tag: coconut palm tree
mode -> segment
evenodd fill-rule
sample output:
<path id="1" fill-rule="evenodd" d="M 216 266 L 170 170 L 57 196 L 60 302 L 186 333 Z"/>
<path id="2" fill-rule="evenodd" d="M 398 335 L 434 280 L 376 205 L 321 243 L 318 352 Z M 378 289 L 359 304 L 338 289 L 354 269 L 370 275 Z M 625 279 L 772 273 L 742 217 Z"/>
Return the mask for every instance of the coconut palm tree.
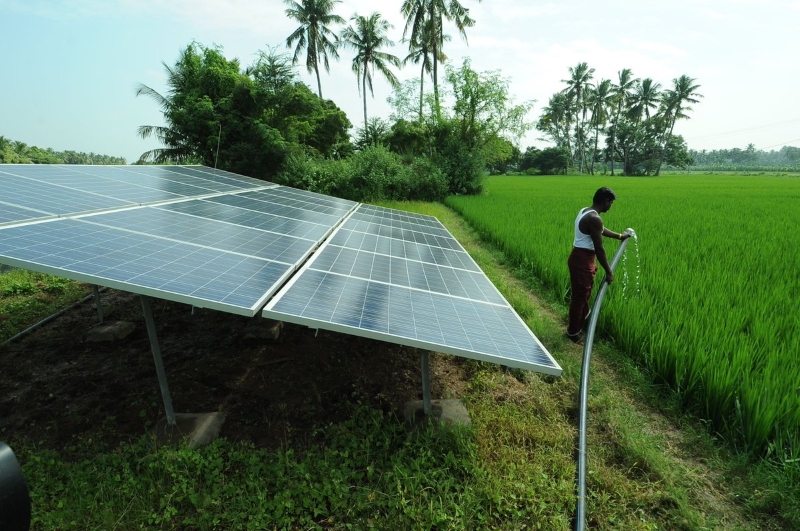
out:
<path id="1" fill-rule="evenodd" d="M 368 17 L 361 16 L 356 14 L 351 17 L 352 24 L 343 30 L 341 37 L 343 44 L 357 52 L 352 62 L 352 70 L 360 80 L 359 89 L 363 93 L 364 103 L 364 130 L 368 131 L 367 108 L 367 88 L 374 97 L 372 75 L 375 70 L 379 71 L 394 88 L 400 84 L 394 73 L 390 70 L 388 66 L 400 67 L 401 63 L 399 58 L 391 54 L 381 51 L 381 48 L 395 45 L 386 35 L 387 31 L 394 26 L 384 19 L 376 12 Z"/>
<path id="2" fill-rule="evenodd" d="M 621 115 L 622 109 L 627 107 L 632 93 L 640 80 L 634 78 L 631 70 L 626 68 L 618 72 L 618 83 L 612 86 L 615 107 L 610 134 L 610 142 L 611 176 L 615 175 L 614 158 L 616 151 L 616 139 L 617 129 Z"/>
<path id="3" fill-rule="evenodd" d="M 438 82 L 438 67 L 442 46 L 445 39 L 443 35 L 443 20 L 454 23 L 462 37 L 467 41 L 466 28 L 474 26 L 475 22 L 469 15 L 469 9 L 465 8 L 458 0 L 404 0 L 401 6 L 401 13 L 406 19 L 403 38 L 410 32 L 410 41 L 420 40 L 420 36 L 426 31 L 430 33 L 430 40 L 432 47 L 434 96 L 437 118 L 440 116 Z"/>
<path id="4" fill-rule="evenodd" d="M 424 88 L 424 81 L 426 72 L 429 76 L 432 72 L 434 43 L 433 42 L 433 25 L 429 20 L 424 26 L 423 31 L 416 37 L 420 40 L 409 39 L 409 53 L 403 60 L 403 65 L 411 62 L 415 64 L 421 63 L 420 82 L 420 94 L 419 121 L 422 122 L 423 118 Z M 447 58 L 440 48 L 438 59 L 444 62 Z M 450 40 L 449 35 L 444 35 L 442 40 L 446 41 Z"/>
<path id="5" fill-rule="evenodd" d="M 576 141 L 580 159 L 580 171 L 582 174 L 585 164 L 585 126 L 586 116 L 588 108 L 586 102 L 585 94 L 589 86 L 595 70 L 594 68 L 589 68 L 587 62 L 581 62 L 575 68 L 569 66 L 570 78 L 566 80 L 561 80 L 568 85 L 563 91 L 571 103 L 575 118 L 575 123 Z"/>
<path id="6" fill-rule="evenodd" d="M 655 82 L 650 78 L 645 78 L 636 86 L 634 91 L 630 98 L 629 116 L 637 125 L 641 120 L 643 115 L 650 120 L 650 110 L 657 108 L 662 99 L 660 90 L 661 86 L 660 83 Z"/>
<path id="7" fill-rule="evenodd" d="M 594 174 L 594 166 L 597 150 L 599 134 L 600 129 L 604 128 L 608 120 L 609 112 L 613 108 L 614 96 L 611 80 L 603 79 L 594 87 L 589 90 L 587 96 L 587 104 L 591 109 L 591 123 L 595 131 L 594 146 L 589 173 Z"/>
<path id="8" fill-rule="evenodd" d="M 332 12 L 340 0 L 303 0 L 299 2 L 292 0 L 284 0 L 285 4 L 290 6 L 285 12 L 287 16 L 299 22 L 300 26 L 286 38 L 286 46 L 290 48 L 296 42 L 293 60 L 293 64 L 298 64 L 301 51 L 306 50 L 306 66 L 309 73 L 315 72 L 318 86 L 318 95 L 322 99 L 322 95 L 319 64 L 321 58 L 326 71 L 329 72 L 329 55 L 338 60 L 338 38 L 329 26 L 333 24 L 346 24 L 345 20 Z"/>
<path id="9" fill-rule="evenodd" d="M 695 83 L 695 79 L 683 74 L 678 78 L 673 79 L 673 88 L 666 92 L 663 99 L 665 131 L 662 153 L 666 151 L 667 145 L 672 136 L 675 124 L 678 119 L 687 119 L 690 117 L 686 113 L 692 110 L 691 105 L 696 104 L 703 95 L 695 91 L 701 86 Z M 661 157 L 655 175 L 659 175 L 663 157 Z"/>
<path id="10" fill-rule="evenodd" d="M 166 83 L 168 88 L 167 97 L 152 88 L 140 83 L 136 88 L 135 96 L 146 96 L 154 100 L 160 108 L 167 122 L 166 126 L 143 125 L 138 127 L 137 131 L 142 140 L 154 136 L 166 147 L 150 150 L 140 155 L 139 163 L 151 161 L 156 163 L 183 162 L 193 157 L 196 153 L 187 138 L 181 136 L 171 119 L 175 105 L 172 99 L 184 90 L 190 75 L 186 68 L 186 64 L 193 64 L 192 60 L 198 46 L 195 42 L 181 51 L 181 55 L 174 68 L 162 62 L 167 74 L 167 79 Z"/>

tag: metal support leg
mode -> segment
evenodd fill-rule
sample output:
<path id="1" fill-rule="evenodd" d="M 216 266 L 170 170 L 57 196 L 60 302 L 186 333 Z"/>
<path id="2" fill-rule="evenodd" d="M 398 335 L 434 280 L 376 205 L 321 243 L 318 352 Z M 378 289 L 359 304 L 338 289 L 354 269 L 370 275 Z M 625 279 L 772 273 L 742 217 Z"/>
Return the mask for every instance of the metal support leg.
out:
<path id="1" fill-rule="evenodd" d="M 149 297 L 142 295 L 141 297 L 143 310 L 148 333 L 150 341 L 160 387 L 168 424 L 172 426 L 176 424 L 174 412 L 159 346 L 157 336 L 152 310 Z"/>
<path id="2" fill-rule="evenodd" d="M 100 297 L 99 287 L 97 285 L 93 285 L 94 298 L 97 310 L 98 315 L 99 323 L 104 323 L 104 316 L 102 304 Z"/>
<path id="3" fill-rule="evenodd" d="M 422 379 L 423 401 L 423 411 L 426 416 L 430 415 L 432 407 L 431 406 L 430 378 L 429 369 L 429 351 L 426 350 L 421 353 L 421 373 Z"/>

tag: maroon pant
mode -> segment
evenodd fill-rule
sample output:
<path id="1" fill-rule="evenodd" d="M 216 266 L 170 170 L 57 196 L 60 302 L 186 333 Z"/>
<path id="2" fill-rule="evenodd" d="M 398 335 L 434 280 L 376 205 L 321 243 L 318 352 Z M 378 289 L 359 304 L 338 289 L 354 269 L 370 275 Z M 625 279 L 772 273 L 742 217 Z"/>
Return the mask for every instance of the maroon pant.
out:
<path id="1" fill-rule="evenodd" d="M 571 284 L 571 297 L 569 315 L 569 324 L 567 330 L 568 334 L 575 335 L 579 333 L 589 312 L 589 301 L 593 287 L 597 267 L 594 251 L 574 247 L 568 259 Z"/>

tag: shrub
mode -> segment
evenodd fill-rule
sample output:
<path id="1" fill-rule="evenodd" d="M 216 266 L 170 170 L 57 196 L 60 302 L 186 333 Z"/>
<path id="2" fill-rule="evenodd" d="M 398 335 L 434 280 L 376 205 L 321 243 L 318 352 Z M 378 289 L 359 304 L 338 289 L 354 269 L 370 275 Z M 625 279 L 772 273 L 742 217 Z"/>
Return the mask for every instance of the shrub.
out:
<path id="1" fill-rule="evenodd" d="M 409 183 L 407 200 L 433 201 L 443 201 L 448 193 L 448 180 L 442 171 L 431 159 L 425 157 L 421 157 L 414 160 L 408 171 Z"/>

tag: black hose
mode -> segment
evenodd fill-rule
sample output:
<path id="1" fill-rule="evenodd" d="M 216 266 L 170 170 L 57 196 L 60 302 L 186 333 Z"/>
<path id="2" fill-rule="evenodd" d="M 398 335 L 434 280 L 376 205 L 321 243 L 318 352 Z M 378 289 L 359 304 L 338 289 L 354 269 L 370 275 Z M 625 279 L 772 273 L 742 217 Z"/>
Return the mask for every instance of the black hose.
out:
<path id="1" fill-rule="evenodd" d="M 579 398 L 579 431 L 577 477 L 577 498 L 575 524 L 575 531 L 584 531 L 586 523 L 586 455 L 588 394 L 591 352 L 594 335 L 602 302 L 608 284 L 604 277 L 594 303 L 585 341 L 582 365 Z M 625 250 L 628 240 L 626 238 L 621 244 L 610 264 L 612 273 Z"/>

